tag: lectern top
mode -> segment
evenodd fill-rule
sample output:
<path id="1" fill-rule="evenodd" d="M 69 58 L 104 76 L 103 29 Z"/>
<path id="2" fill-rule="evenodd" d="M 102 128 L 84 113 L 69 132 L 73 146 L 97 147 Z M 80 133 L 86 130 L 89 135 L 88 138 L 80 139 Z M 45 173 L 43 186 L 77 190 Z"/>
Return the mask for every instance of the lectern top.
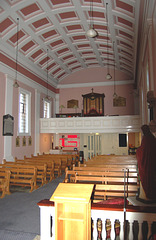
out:
<path id="1" fill-rule="evenodd" d="M 50 201 L 58 202 L 73 201 L 89 202 L 91 197 L 94 185 L 95 184 L 80 184 L 64 183 L 60 183 L 52 196 L 51 195 Z"/>

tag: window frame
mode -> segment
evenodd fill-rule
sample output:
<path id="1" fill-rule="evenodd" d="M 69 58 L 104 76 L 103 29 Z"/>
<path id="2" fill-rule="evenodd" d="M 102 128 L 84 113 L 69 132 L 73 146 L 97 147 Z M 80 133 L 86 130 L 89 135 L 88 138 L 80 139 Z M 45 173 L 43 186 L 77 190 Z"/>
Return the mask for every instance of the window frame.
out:
<path id="1" fill-rule="evenodd" d="M 22 88 L 19 88 L 19 99 L 18 112 L 19 110 L 18 115 L 18 136 L 31 136 L 31 92 L 28 91 Z M 26 116 L 27 114 L 26 118 L 27 124 L 26 122 L 27 126 L 27 132 L 20 132 L 20 94 L 25 94 L 26 96 Z"/>
<path id="2" fill-rule="evenodd" d="M 51 116 L 51 101 L 48 101 L 48 100 L 44 98 L 43 101 L 43 118 L 46 118 L 44 113 L 45 113 L 45 108 L 44 110 L 45 106 L 45 102 L 49 104 L 48 106 L 49 106 L 48 112 L 49 110 L 49 116 L 47 118 L 50 118 Z"/>

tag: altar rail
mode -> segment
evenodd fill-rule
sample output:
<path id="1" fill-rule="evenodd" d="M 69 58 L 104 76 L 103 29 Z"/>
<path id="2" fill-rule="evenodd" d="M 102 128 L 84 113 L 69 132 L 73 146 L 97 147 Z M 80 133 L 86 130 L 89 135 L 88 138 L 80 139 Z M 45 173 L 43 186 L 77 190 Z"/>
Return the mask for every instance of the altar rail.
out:
<path id="1" fill-rule="evenodd" d="M 92 228 L 92 240 L 97 240 L 97 237 L 101 235 L 100 240 L 108 239 L 112 239 L 112 240 L 116 239 L 121 240 L 125 239 L 128 240 L 136 239 L 140 240 L 145 239 L 143 240 L 149 239 L 152 233 L 156 228 L 156 207 L 146 207 L 128 206 L 124 211 L 123 206 L 117 205 L 112 205 L 92 204 L 91 208 Z M 43 200 L 38 203 L 40 210 L 40 240 L 55 240 L 55 211 L 54 202 L 47 200 Z M 124 219 L 126 219 L 125 229 L 126 234 L 124 237 Z M 97 229 L 97 224 L 101 226 Z M 108 228 L 106 232 L 106 227 Z M 108 237 L 110 233 L 110 238 Z M 116 235 L 119 233 L 119 236 Z M 107 227 L 106 225 L 107 221 Z"/>
<path id="2" fill-rule="evenodd" d="M 72 133 L 74 129 L 74 133 L 91 133 L 89 132 L 97 133 L 95 132 L 103 133 L 107 133 L 138 132 L 140 131 L 140 116 L 138 115 L 130 115 L 126 116 L 120 116 L 88 117 L 82 117 L 60 118 L 41 118 L 40 121 L 40 133 Z"/>

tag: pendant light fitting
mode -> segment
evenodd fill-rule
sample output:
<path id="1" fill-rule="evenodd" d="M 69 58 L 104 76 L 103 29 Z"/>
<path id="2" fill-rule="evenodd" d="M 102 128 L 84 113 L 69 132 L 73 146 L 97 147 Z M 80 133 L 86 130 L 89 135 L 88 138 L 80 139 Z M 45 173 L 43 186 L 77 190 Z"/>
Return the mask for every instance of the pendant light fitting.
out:
<path id="1" fill-rule="evenodd" d="M 106 78 L 107 80 L 111 80 L 112 78 L 111 74 L 109 72 L 109 58 L 108 54 L 109 56 L 108 51 L 108 5 L 107 7 L 108 3 L 106 3 L 106 14 L 107 28 L 107 73 Z"/>
<path id="2" fill-rule="evenodd" d="M 18 88 L 19 86 L 18 82 L 17 81 L 17 74 L 18 70 L 17 72 L 18 64 L 18 47 L 19 33 L 19 18 L 17 18 L 17 39 L 16 54 L 16 65 L 15 76 L 15 80 L 13 86 L 13 87 Z"/>
<path id="3" fill-rule="evenodd" d="M 51 98 L 48 94 L 48 48 L 47 50 L 47 95 L 45 99 L 46 101 L 50 101 Z"/>
<path id="4" fill-rule="evenodd" d="M 116 81 L 115 76 L 115 47 L 114 46 L 115 42 L 113 42 L 114 58 L 114 90 L 113 97 L 114 99 L 118 97 L 116 93 L 116 90 L 115 79 Z"/>
<path id="5" fill-rule="evenodd" d="M 90 0 L 90 26 L 88 31 L 86 32 L 87 36 L 93 38 L 97 36 L 98 34 L 98 32 L 94 29 L 93 16 L 93 0 Z"/>

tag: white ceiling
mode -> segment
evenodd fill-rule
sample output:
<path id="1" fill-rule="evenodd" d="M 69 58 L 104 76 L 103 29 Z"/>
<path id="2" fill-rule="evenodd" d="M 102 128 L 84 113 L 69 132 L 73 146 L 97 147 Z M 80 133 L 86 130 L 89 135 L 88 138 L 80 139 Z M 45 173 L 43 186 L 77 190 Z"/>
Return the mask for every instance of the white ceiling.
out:
<path id="1" fill-rule="evenodd" d="M 27 69 L 32 71 L 40 76 L 42 80 L 46 82 L 47 72 L 48 65 L 48 75 L 49 83 L 56 88 L 64 78 L 77 71 L 88 68 L 97 67 L 107 68 L 108 64 L 110 69 L 114 69 L 114 63 L 116 69 L 127 75 L 127 79 L 135 80 L 136 52 L 137 46 L 140 8 L 141 0 L 93 0 L 93 19 L 94 27 L 98 33 L 97 38 L 90 38 L 85 34 L 89 28 L 91 17 L 91 0 L 4 0 L 0 0 L 0 13 L 1 25 L 0 29 L 1 35 L 1 50 L 5 55 L 16 61 L 17 33 L 17 18 L 19 18 L 18 64 L 22 66 L 26 66 Z M 106 6 L 108 1 L 108 40 L 107 37 L 107 29 Z M 48 50 L 48 62 L 47 59 L 47 48 Z"/>

